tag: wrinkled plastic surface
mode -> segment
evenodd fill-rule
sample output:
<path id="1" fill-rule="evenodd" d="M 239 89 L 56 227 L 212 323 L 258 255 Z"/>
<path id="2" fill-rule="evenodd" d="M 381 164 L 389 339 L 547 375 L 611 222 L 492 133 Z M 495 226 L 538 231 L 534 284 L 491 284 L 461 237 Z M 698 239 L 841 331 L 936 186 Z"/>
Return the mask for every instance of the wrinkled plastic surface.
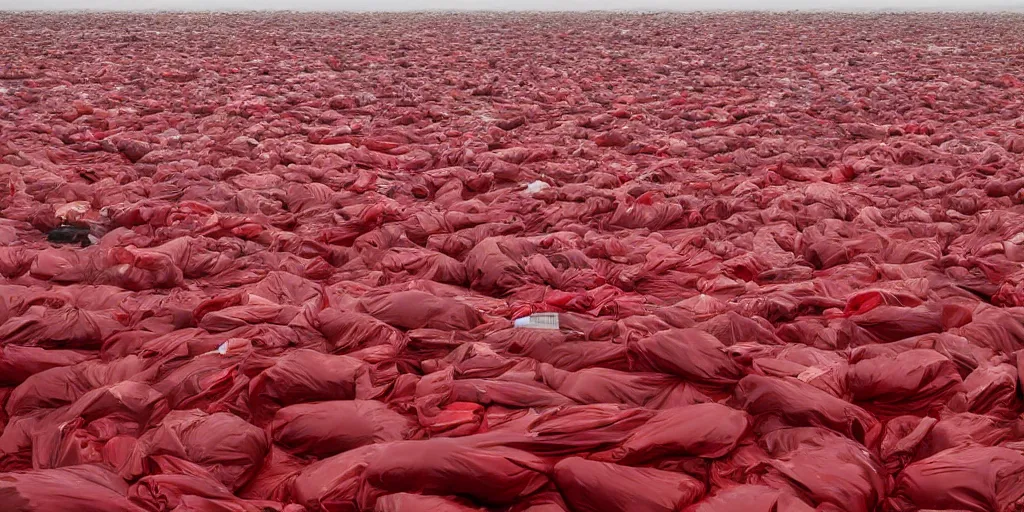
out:
<path id="1" fill-rule="evenodd" d="M 156 15 L 0 15 L 0 511 L 248 512 L 355 511 L 638 512 L 1020 510 L 1024 501 L 1024 177 L 1024 96 L 1019 17 L 948 15 Z M 533 315 L 557 319 L 549 329 L 515 328 Z"/>

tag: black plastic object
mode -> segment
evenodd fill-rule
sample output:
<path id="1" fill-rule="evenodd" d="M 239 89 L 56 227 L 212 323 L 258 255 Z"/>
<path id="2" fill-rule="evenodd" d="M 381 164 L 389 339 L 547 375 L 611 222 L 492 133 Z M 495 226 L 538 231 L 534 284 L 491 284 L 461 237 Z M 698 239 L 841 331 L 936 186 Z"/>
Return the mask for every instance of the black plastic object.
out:
<path id="1" fill-rule="evenodd" d="M 47 236 L 48 241 L 55 243 L 66 244 L 80 244 L 83 248 L 92 244 L 89 238 L 90 232 L 88 228 L 76 226 L 65 225 L 56 228 L 50 231 Z"/>

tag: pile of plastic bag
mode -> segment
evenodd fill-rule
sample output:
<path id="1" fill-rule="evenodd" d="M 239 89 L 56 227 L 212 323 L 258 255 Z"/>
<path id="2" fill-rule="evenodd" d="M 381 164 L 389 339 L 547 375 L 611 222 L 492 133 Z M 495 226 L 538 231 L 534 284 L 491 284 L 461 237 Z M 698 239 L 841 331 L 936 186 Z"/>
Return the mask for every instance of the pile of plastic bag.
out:
<path id="1" fill-rule="evenodd" d="M 613 512 L 1019 510 L 1024 506 L 1024 115 L 1024 68 L 1019 39 L 1024 17 L 950 15 L 3 15 L 0 22 L 0 510 L 45 512 L 201 512 L 402 511 Z"/>

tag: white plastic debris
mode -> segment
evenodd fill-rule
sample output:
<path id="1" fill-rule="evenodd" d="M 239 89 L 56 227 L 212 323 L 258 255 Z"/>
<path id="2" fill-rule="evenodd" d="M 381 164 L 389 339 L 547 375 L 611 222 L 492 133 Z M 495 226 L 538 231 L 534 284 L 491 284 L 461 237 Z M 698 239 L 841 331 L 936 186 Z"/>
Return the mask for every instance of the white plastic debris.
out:
<path id="1" fill-rule="evenodd" d="M 557 313 L 539 313 L 520 318 L 514 320 L 514 327 L 518 328 L 560 330 L 559 317 Z"/>
<path id="2" fill-rule="evenodd" d="M 229 344 L 231 340 L 228 340 L 219 345 L 216 349 L 208 351 L 204 354 L 213 354 L 226 355 L 229 349 Z"/>
<path id="3" fill-rule="evenodd" d="M 75 220 L 87 213 L 91 208 L 91 204 L 87 201 L 73 201 L 65 204 L 57 208 L 55 212 L 55 216 L 62 221 Z"/>
<path id="4" fill-rule="evenodd" d="M 550 188 L 549 184 L 542 181 L 538 180 L 532 182 L 528 184 L 525 190 L 526 194 L 535 194 L 545 189 Z"/>

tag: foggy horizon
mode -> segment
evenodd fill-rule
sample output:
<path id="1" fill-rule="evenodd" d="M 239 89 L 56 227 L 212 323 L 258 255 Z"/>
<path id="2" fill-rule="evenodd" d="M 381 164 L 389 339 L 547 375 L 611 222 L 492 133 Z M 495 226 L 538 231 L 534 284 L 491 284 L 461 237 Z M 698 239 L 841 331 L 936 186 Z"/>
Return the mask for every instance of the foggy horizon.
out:
<path id="1" fill-rule="evenodd" d="M 70 11 L 100 12 L 111 11 L 136 12 L 167 11 L 176 12 L 312 11 L 317 12 L 427 12 L 432 11 L 551 12 L 622 11 L 692 12 L 739 11 L 778 12 L 787 11 L 826 11 L 849 12 L 878 11 L 918 11 L 979 12 L 1024 11 L 1024 0 L 989 0 L 976 3 L 947 0 L 906 0 L 898 2 L 883 0 L 778 0 L 770 1 L 748 0 L 724 0 L 713 2 L 652 0 L 635 2 L 624 0 L 570 0 L 555 3 L 541 0 L 524 0 L 513 2 L 505 0 L 427 0 L 416 2 L 405 0 L 354 1 L 304 0 L 285 2 L 278 0 L 38 0 L 30 5 L 10 0 L 0 0 L 0 11 L 9 12 Z"/>

